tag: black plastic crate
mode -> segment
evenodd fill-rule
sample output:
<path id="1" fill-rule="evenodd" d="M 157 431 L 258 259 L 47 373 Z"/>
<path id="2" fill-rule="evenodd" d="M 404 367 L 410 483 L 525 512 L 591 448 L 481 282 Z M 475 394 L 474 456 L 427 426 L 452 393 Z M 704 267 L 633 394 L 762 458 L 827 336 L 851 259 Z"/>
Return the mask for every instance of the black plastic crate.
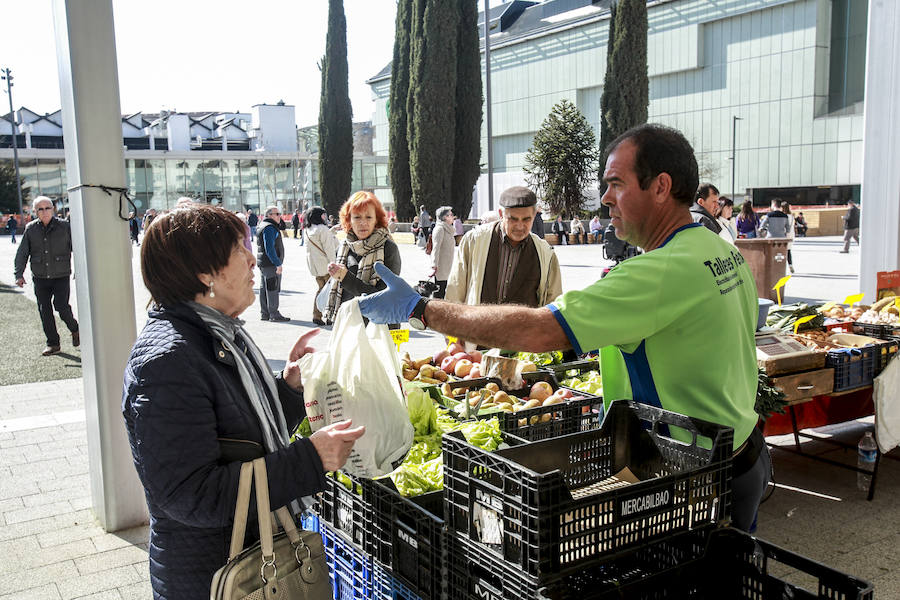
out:
<path id="1" fill-rule="evenodd" d="M 373 593 L 372 597 L 376 600 L 425 600 L 416 594 L 399 580 L 391 570 L 375 560 L 373 572 Z"/>
<path id="2" fill-rule="evenodd" d="M 363 486 L 358 479 L 346 476 L 350 484 L 350 489 L 339 479 L 337 473 L 326 473 L 326 486 L 320 497 L 320 501 L 316 511 L 321 521 L 329 525 L 332 529 L 340 532 L 361 550 L 371 554 L 371 523 L 368 506 L 363 498 Z"/>
<path id="3" fill-rule="evenodd" d="M 715 527 L 712 525 L 645 546 L 616 560 L 586 565 L 571 575 L 553 578 L 545 582 L 497 559 L 493 554 L 462 536 L 453 536 L 449 542 L 451 560 L 446 589 L 447 600 L 518 600 L 524 598 L 575 598 L 596 597 L 618 589 L 625 584 L 700 559 L 705 555 L 708 541 Z"/>
<path id="4" fill-rule="evenodd" d="M 613 402 L 601 429 L 526 444 L 509 439 L 510 448 L 489 453 L 467 443 L 458 431 L 443 437 L 445 513 L 448 528 L 485 548 L 510 565 L 542 580 L 574 571 L 603 557 L 611 558 L 661 539 L 726 520 L 730 515 L 730 487 L 733 429 L 633 402 Z M 628 466 L 640 482 L 611 490 L 606 480 Z M 678 441 L 663 434 L 669 427 L 690 438 L 690 442 Z"/>
<path id="5" fill-rule="evenodd" d="M 323 522 L 319 520 L 319 532 L 322 538 L 332 586 L 334 600 L 367 600 L 372 597 L 373 587 L 373 559 L 370 555 L 362 551 L 342 535 Z"/>
<path id="6" fill-rule="evenodd" d="M 440 600 L 442 592 L 442 582 L 446 575 L 446 545 L 443 512 L 443 493 L 439 491 L 427 493 L 413 498 L 407 498 L 400 495 L 390 478 L 378 480 L 363 479 L 364 493 L 372 508 L 373 557 L 391 572 L 392 577 L 399 578 L 412 593 L 423 600 Z"/>
<path id="7" fill-rule="evenodd" d="M 513 413 L 501 411 L 494 413 L 479 415 L 478 419 L 497 417 L 501 431 L 509 433 L 526 440 L 540 440 L 598 428 L 600 424 L 599 416 L 592 411 L 592 407 L 602 401 L 599 397 L 581 392 L 574 392 L 579 397 L 554 405 L 537 407 Z M 542 381 L 548 382 L 554 391 L 560 387 L 552 373 L 548 371 L 538 371 L 523 374 L 526 386 L 517 390 L 503 390 L 518 397 L 525 397 L 533 384 Z M 480 378 L 471 380 L 462 380 L 450 383 L 451 389 L 455 390 L 481 387 L 492 382 L 500 386 L 500 380 L 495 378 Z"/>
<path id="8" fill-rule="evenodd" d="M 900 337 L 900 326 L 881 324 L 876 324 L 857 322 L 852 322 L 852 333 L 883 339 L 891 339 Z"/>
<path id="9" fill-rule="evenodd" d="M 891 340 L 858 348 L 852 348 L 837 350 L 831 350 L 827 352 L 825 366 L 835 369 L 834 386 L 834 392 L 849 390 L 870 385 L 897 353 L 900 346 L 899 340 Z"/>

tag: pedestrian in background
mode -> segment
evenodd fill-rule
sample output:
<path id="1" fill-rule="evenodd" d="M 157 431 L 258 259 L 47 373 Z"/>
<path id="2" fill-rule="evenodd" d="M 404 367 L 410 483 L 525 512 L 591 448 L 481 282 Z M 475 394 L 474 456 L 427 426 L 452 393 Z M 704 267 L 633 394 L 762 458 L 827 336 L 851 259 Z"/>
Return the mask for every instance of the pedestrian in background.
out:
<path id="1" fill-rule="evenodd" d="M 319 293 L 326 284 L 330 278 L 328 267 L 335 259 L 339 244 L 336 237 L 329 226 L 325 222 L 325 210 L 321 207 L 315 206 L 310 208 L 305 216 L 302 235 L 308 243 L 307 248 L 307 262 L 310 273 L 315 279 L 317 284 L 317 290 L 313 298 L 313 322 L 317 325 L 323 326 L 326 324 L 316 302 Z"/>
<path id="2" fill-rule="evenodd" d="M 16 245 L 17 241 L 16 238 L 18 223 L 14 215 L 10 214 L 6 226 L 8 231 L 11 237 L 11 243 Z"/>
<path id="3" fill-rule="evenodd" d="M 733 214 L 733 201 L 725 196 L 721 196 L 718 201 L 719 208 L 717 220 L 721 228 L 719 235 L 725 240 L 734 245 L 737 234 L 732 218 Z"/>
<path id="4" fill-rule="evenodd" d="M 582 244 L 586 242 L 585 235 L 585 230 L 580 218 L 576 215 L 571 221 L 571 232 L 575 240 L 575 244 Z"/>
<path id="5" fill-rule="evenodd" d="M 859 246 L 860 241 L 859 236 L 860 214 L 859 209 L 853 201 L 849 201 L 847 212 L 842 218 L 845 231 L 844 236 L 844 246 L 840 253 L 848 253 L 850 245 L 851 239 L 855 239 Z"/>
<path id="6" fill-rule="evenodd" d="M 541 239 L 545 239 L 544 222 L 542 216 L 542 211 L 539 209 L 537 209 L 535 215 L 531 231 Z M 497 218 L 499 219 L 499 214 Z"/>
<path id="7" fill-rule="evenodd" d="M 128 221 L 129 227 L 130 238 L 133 244 L 139 245 L 139 222 L 136 216 L 135 212 L 130 212 Z"/>
<path id="8" fill-rule="evenodd" d="M 460 218 L 456 216 L 453 223 L 454 231 L 454 239 L 455 245 L 459 245 L 458 244 L 461 238 L 464 233 L 464 227 L 463 223 Z"/>
<path id="9" fill-rule="evenodd" d="M 595 215 L 591 220 L 589 224 L 590 234 L 593 238 L 593 243 L 598 243 L 600 238 L 603 233 L 603 227 L 600 220 L 599 215 Z"/>
<path id="10" fill-rule="evenodd" d="M 774 198 L 771 202 L 770 211 L 765 214 L 760 221 L 759 227 L 760 233 L 766 231 L 766 238 L 770 239 L 775 238 L 786 238 L 789 225 L 789 216 L 782 211 L 782 201 L 778 198 Z"/>
<path id="11" fill-rule="evenodd" d="M 694 202 L 690 209 L 693 222 L 701 224 L 715 233 L 719 235 L 721 228 L 716 219 L 719 208 L 718 203 L 719 191 L 712 183 L 703 183 L 698 188 Z"/>
<path id="12" fill-rule="evenodd" d="M 14 274 L 17 286 L 25 287 L 24 272 L 26 265 L 30 259 L 36 299 L 46 341 L 42 355 L 47 356 L 61 352 L 60 339 L 53 312 L 54 308 L 71 332 L 73 347 L 80 346 L 79 325 L 69 304 L 72 244 L 69 222 L 56 218 L 54 203 L 47 196 L 38 196 L 33 205 L 38 217 L 27 225 L 16 254 Z"/>
<path id="13" fill-rule="evenodd" d="M 792 260 L 792 252 L 791 252 L 793 241 L 795 237 L 794 224 L 794 219 L 791 213 L 789 202 L 783 201 L 780 206 L 783 213 L 787 216 L 788 220 L 787 230 L 785 235 L 789 240 L 787 248 L 787 257 L 789 269 L 791 273 L 795 272 Z"/>
<path id="14" fill-rule="evenodd" d="M 453 213 L 452 208 L 448 206 L 442 206 L 436 210 L 437 221 L 432 234 L 433 245 L 432 250 L 432 274 L 438 287 L 432 297 L 443 299 L 445 296 L 448 278 L 454 258 L 456 245 L 455 236 L 455 230 L 452 224 L 456 218 Z"/>
<path id="15" fill-rule="evenodd" d="M 251 237 L 255 240 L 257 235 L 257 230 L 259 219 L 252 208 L 248 208 L 247 213 L 247 223 L 250 229 L 250 233 Z"/>
<path id="16" fill-rule="evenodd" d="M 149 208 L 144 214 L 142 226 L 142 230 L 146 231 L 154 219 L 157 215 L 157 210 L 153 208 Z"/>
<path id="17" fill-rule="evenodd" d="M 420 206 L 419 221 L 423 237 L 427 240 L 432 230 L 433 221 L 424 204 Z"/>
<path id="18" fill-rule="evenodd" d="M 568 242 L 567 236 L 568 230 L 566 223 L 563 221 L 561 216 L 558 216 L 552 225 L 552 233 L 557 235 L 559 245 L 566 245 Z"/>
<path id="19" fill-rule="evenodd" d="M 738 238 L 753 239 L 758 237 L 759 222 L 759 218 L 752 207 L 752 202 L 748 200 L 743 203 L 739 214 L 736 220 L 736 229 L 738 234 Z"/>
<path id="20" fill-rule="evenodd" d="M 293 236 L 296 240 L 298 236 L 298 232 L 300 228 L 301 220 L 299 214 L 299 209 L 295 209 L 292 216 L 291 223 L 293 231 Z M 302 241 L 302 235 L 301 238 Z"/>
<path id="21" fill-rule="evenodd" d="M 280 210 L 277 206 L 269 206 L 266 210 L 263 223 L 259 228 L 256 238 L 257 244 L 257 262 L 262 275 L 259 293 L 261 312 L 261 320 L 266 321 L 285 322 L 291 320 L 279 312 L 279 298 L 281 286 L 283 265 L 285 255 L 281 230 L 279 223 L 283 223 Z"/>

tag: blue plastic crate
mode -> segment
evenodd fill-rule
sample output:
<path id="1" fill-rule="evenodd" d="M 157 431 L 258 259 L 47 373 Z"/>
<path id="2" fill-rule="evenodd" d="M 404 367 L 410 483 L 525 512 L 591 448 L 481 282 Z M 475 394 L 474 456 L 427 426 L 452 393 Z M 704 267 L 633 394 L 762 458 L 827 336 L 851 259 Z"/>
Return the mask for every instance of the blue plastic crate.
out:
<path id="1" fill-rule="evenodd" d="M 404 585 L 399 579 L 395 577 L 392 570 L 376 561 L 374 561 L 373 598 L 377 600 L 421 600 L 421 598 Z"/>
<path id="2" fill-rule="evenodd" d="M 306 531 L 319 532 L 319 520 L 318 516 L 314 513 L 310 511 L 306 511 L 301 514 L 301 528 Z"/>
<path id="3" fill-rule="evenodd" d="M 373 562 L 371 556 L 361 551 L 352 543 L 326 524 L 320 521 L 319 530 L 325 549 L 333 591 L 334 600 L 368 600 L 372 598 L 373 584 Z"/>

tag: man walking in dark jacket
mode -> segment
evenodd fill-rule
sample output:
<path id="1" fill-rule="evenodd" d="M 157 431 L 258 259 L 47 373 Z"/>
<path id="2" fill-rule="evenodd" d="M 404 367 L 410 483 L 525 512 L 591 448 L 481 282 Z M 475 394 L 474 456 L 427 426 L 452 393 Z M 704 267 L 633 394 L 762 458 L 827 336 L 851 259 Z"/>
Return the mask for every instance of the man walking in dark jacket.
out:
<path id="1" fill-rule="evenodd" d="M 11 238 L 11 243 L 16 245 L 16 236 L 17 232 L 18 222 L 14 215 L 10 215 L 7 221 L 7 229 L 10 234 Z"/>
<path id="2" fill-rule="evenodd" d="M 844 246 L 840 253 L 849 253 L 851 239 L 855 239 L 859 246 L 860 210 L 853 201 L 849 201 L 848 206 L 847 213 L 842 217 L 845 231 L 844 238 Z"/>
<path id="3" fill-rule="evenodd" d="M 282 266 L 284 258 L 284 246 L 280 227 L 281 213 L 277 206 L 270 206 L 266 208 L 265 217 L 260 226 L 256 237 L 258 250 L 257 259 L 262 276 L 259 294 L 262 320 L 267 321 L 285 322 L 291 320 L 279 312 L 279 297 L 282 275 Z"/>
<path id="4" fill-rule="evenodd" d="M 698 188 L 695 201 L 690 209 L 693 222 L 701 224 L 718 235 L 721 231 L 721 227 L 716 219 L 716 215 L 718 211 L 719 190 L 711 183 L 703 183 Z"/>
<path id="5" fill-rule="evenodd" d="M 70 224 L 55 217 L 55 209 L 51 199 L 40 195 L 33 204 L 38 217 L 26 227 L 15 260 L 15 278 L 17 287 L 25 286 L 24 271 L 30 258 L 36 299 L 46 339 L 46 346 L 41 354 L 47 356 L 60 352 L 60 338 L 53 313 L 54 307 L 71 332 L 73 346 L 78 347 L 80 343 L 79 325 L 69 304 L 72 246 Z"/>

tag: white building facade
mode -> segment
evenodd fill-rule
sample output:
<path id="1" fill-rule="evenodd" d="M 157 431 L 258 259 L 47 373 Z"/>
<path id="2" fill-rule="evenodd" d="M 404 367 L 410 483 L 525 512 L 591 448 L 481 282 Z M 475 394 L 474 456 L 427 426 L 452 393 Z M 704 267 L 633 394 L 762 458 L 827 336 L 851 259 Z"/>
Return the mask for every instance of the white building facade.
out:
<path id="1" fill-rule="evenodd" d="M 867 0 L 657 0 L 648 2 L 649 121 L 677 127 L 694 144 L 703 180 L 712 182 L 724 193 L 762 205 L 775 196 L 804 205 L 840 204 L 860 197 L 866 45 Z M 492 154 L 496 189 L 524 181 L 523 164 L 534 135 L 554 104 L 565 98 L 574 103 L 593 126 L 599 139 L 600 105 L 605 70 L 610 12 L 608 0 L 549 0 L 539 3 L 517 0 L 491 10 Z M 375 153 L 388 154 L 387 106 L 390 80 L 389 67 L 369 80 L 376 103 L 373 119 Z M 484 181 L 479 181 L 475 214 L 486 209 Z M 486 129 L 482 129 L 482 163 L 487 164 Z"/>

